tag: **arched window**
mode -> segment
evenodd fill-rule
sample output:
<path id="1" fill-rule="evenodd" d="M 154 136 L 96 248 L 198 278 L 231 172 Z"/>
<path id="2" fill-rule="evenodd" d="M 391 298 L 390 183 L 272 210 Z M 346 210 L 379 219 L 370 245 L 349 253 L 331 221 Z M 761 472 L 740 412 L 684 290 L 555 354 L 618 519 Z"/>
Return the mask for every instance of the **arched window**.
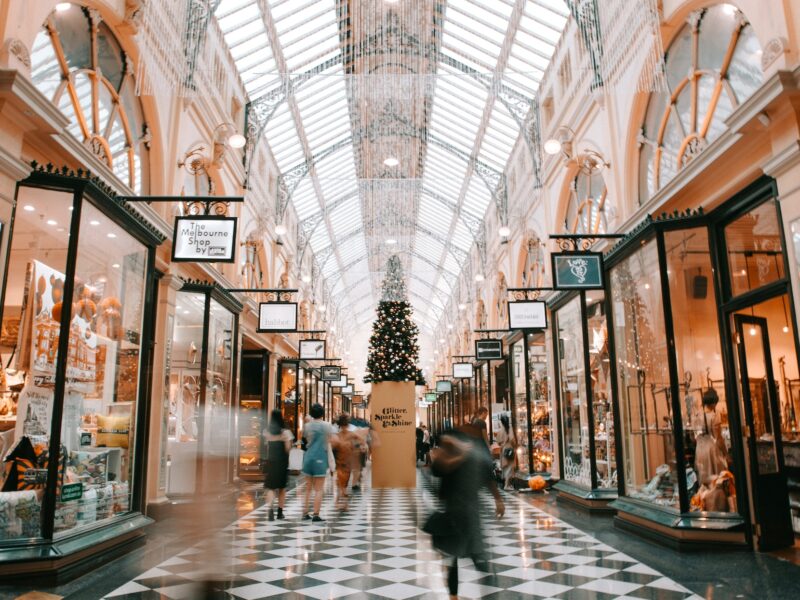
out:
<path id="1" fill-rule="evenodd" d="M 33 83 L 70 119 L 68 130 L 113 170 L 117 177 L 137 193 L 145 191 L 147 157 L 146 132 L 140 103 L 135 93 L 132 65 L 109 28 L 102 22 L 97 12 L 73 5 L 68 10 L 52 12 L 45 23 L 43 30 L 35 40 L 31 57 Z"/>
<path id="2" fill-rule="evenodd" d="M 652 94 L 641 136 L 640 171 L 640 203 L 644 203 L 725 131 L 725 121 L 737 107 L 760 87 L 764 76 L 761 67 L 761 48 L 751 26 L 737 8 L 729 4 L 721 4 L 693 12 L 665 55 L 668 92 Z"/>
<path id="3" fill-rule="evenodd" d="M 527 239 L 522 277 L 522 287 L 538 287 L 542 285 L 545 271 L 544 262 L 544 249 L 543 245 L 538 237 L 534 235 Z"/>
<path id="4" fill-rule="evenodd" d="M 601 234 L 606 233 L 608 228 L 606 205 L 607 195 L 607 189 L 604 178 L 599 170 L 585 170 L 581 169 L 570 186 L 570 195 L 565 218 L 565 228 L 567 232 L 577 234 Z"/>

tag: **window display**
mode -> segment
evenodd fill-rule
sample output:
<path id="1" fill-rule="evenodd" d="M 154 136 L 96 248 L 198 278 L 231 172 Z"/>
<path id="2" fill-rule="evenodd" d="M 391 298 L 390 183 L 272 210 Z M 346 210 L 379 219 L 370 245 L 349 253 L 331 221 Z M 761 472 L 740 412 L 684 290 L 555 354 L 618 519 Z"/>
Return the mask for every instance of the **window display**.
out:
<path id="1" fill-rule="evenodd" d="M 588 347 L 592 396 L 593 430 L 597 483 L 598 488 L 617 488 L 617 469 L 614 406 L 611 400 L 611 370 L 608 340 L 607 320 L 604 310 L 605 294 L 601 291 L 594 291 L 586 296 L 587 325 L 589 338 L 589 347 Z"/>
<path id="2" fill-rule="evenodd" d="M 19 185 L 5 286 L 2 335 L 0 339 L 2 408 L 0 426 L 0 540 L 15 538 L 55 537 L 104 523 L 134 510 L 134 474 L 137 467 L 137 429 L 142 364 L 146 341 L 145 321 L 151 248 L 141 240 L 155 238 L 134 225 L 123 226 L 109 216 L 128 213 L 90 185 L 83 198 L 75 195 L 75 185 L 84 186 L 86 181 L 34 173 L 30 185 Z"/>
<path id="3" fill-rule="evenodd" d="M 667 507 L 679 509 L 679 490 L 667 354 L 667 342 L 664 327 L 663 303 L 658 255 L 655 240 L 651 239 L 642 244 L 639 249 L 611 269 L 611 300 L 613 316 L 620 417 L 626 492 L 627 496 Z"/>
<path id="4" fill-rule="evenodd" d="M 268 359 L 269 353 L 265 350 L 247 350 L 242 353 L 240 384 L 238 425 L 239 455 L 238 468 L 240 477 L 252 476 L 260 478 L 261 444 L 262 432 L 266 426 L 267 394 L 266 384 L 269 365 Z"/>
<path id="5" fill-rule="evenodd" d="M 284 361 L 279 364 L 278 373 L 278 397 L 279 406 L 283 412 L 283 416 L 285 427 L 291 431 L 296 439 L 300 439 L 300 431 L 303 415 L 300 404 L 301 400 L 298 394 L 298 375 L 299 365 L 295 362 L 288 362 Z"/>
<path id="6" fill-rule="evenodd" d="M 528 334 L 528 375 L 530 379 L 531 401 L 531 418 L 530 423 L 532 430 L 533 448 L 532 446 L 533 471 L 537 473 L 549 473 L 552 467 L 554 446 L 553 437 L 551 407 L 549 395 L 549 383 L 547 365 L 547 351 L 545 343 L 545 335 L 542 333 Z"/>
<path id="7" fill-rule="evenodd" d="M 518 443 L 517 450 L 517 469 L 525 473 L 529 472 L 529 442 L 528 431 L 529 423 L 526 396 L 526 388 L 525 383 L 526 371 L 524 361 L 523 341 L 519 341 L 511 345 L 510 355 L 513 383 L 513 398 L 511 410 L 512 416 L 512 425 L 515 430 Z"/>

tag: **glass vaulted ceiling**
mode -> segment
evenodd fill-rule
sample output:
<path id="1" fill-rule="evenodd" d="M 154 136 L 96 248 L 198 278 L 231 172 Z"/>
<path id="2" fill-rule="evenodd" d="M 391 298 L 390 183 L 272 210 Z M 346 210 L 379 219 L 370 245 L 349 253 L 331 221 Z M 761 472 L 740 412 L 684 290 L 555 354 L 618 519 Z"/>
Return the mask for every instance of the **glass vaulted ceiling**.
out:
<path id="1" fill-rule="evenodd" d="M 318 221 L 309 242 L 334 299 L 359 326 L 371 320 L 380 291 L 380 266 L 374 264 L 382 241 L 369 233 L 375 224 L 366 220 L 363 178 L 398 177 L 363 164 L 369 159 L 360 138 L 371 117 L 361 113 L 388 109 L 366 101 L 358 102 L 348 77 L 376 71 L 383 66 L 368 58 L 359 63 L 358 52 L 366 48 L 369 23 L 410 31 L 424 50 L 426 62 L 409 63 L 383 73 L 427 75 L 428 79 L 421 111 L 395 118 L 413 126 L 424 143 L 407 145 L 417 166 L 401 175 L 415 181 L 397 236 L 406 235 L 410 218 L 409 242 L 400 248 L 408 274 L 408 291 L 418 323 L 431 332 L 440 320 L 474 241 L 474 234 L 492 202 L 492 189 L 476 171 L 476 161 L 492 172 L 502 173 L 520 133 L 519 119 L 512 115 L 498 90 L 532 100 L 569 15 L 564 0 L 221 0 L 215 14 L 252 102 L 303 74 L 314 73 L 293 88 L 266 125 L 265 137 L 282 173 L 312 159 L 310 173 L 298 186 L 290 198 L 300 221 Z M 370 44 L 404 45 L 386 34 L 372 37 Z M 378 133 L 394 139 L 392 127 L 383 124 Z M 361 30 L 353 21 L 362 17 Z"/>

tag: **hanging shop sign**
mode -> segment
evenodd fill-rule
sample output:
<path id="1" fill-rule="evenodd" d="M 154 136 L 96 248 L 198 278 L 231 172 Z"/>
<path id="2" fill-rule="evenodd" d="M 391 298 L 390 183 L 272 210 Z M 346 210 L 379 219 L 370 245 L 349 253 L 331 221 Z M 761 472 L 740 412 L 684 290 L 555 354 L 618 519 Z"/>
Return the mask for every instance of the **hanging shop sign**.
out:
<path id="1" fill-rule="evenodd" d="M 564 252 L 552 254 L 552 270 L 555 289 L 583 289 L 587 290 L 604 288 L 603 254 L 598 252 Z"/>
<path id="2" fill-rule="evenodd" d="M 331 382 L 331 387 L 338 388 L 343 388 L 347 386 L 348 385 L 347 381 L 347 377 L 346 375 L 342 375 L 339 380 Z"/>
<path id="3" fill-rule="evenodd" d="M 475 345 L 475 358 L 480 361 L 485 360 L 496 360 L 503 359 L 503 344 L 502 340 L 476 340 Z"/>
<path id="4" fill-rule="evenodd" d="M 452 368 L 452 377 L 458 379 L 463 379 L 472 378 L 474 375 L 473 365 L 470 363 L 453 363 Z"/>
<path id="5" fill-rule="evenodd" d="M 298 313 L 298 304 L 295 302 L 268 302 L 259 304 L 259 318 L 257 331 L 260 333 L 280 333 L 295 332 L 297 329 Z"/>
<path id="6" fill-rule="evenodd" d="M 358 406 L 362 406 L 365 404 L 364 400 L 364 396 L 360 394 L 356 394 L 352 396 L 351 404 L 355 407 Z"/>
<path id="7" fill-rule="evenodd" d="M 327 365 L 321 367 L 321 373 L 320 380 L 324 382 L 338 382 L 341 378 L 341 368 L 338 366 Z"/>
<path id="8" fill-rule="evenodd" d="M 175 217 L 172 256 L 172 262 L 234 262 L 237 236 L 237 218 L 212 215 L 191 215 Z"/>
<path id="9" fill-rule="evenodd" d="M 353 385 L 346 385 L 341 387 L 341 392 L 340 390 L 341 395 L 345 396 L 346 395 L 353 395 L 353 389 L 354 391 Z"/>
<path id="10" fill-rule="evenodd" d="M 326 342 L 323 340 L 315 340 L 309 339 L 307 340 L 300 340 L 299 345 L 299 356 L 300 360 L 320 360 L 325 358 L 326 348 Z"/>
<path id="11" fill-rule="evenodd" d="M 528 301 L 508 302 L 509 316 L 509 330 L 547 329 L 546 305 L 545 301 L 532 300 Z"/>
<path id="12" fill-rule="evenodd" d="M 436 393 L 447 393 L 452 391 L 452 382 L 444 380 L 442 381 L 436 381 Z"/>
<path id="13" fill-rule="evenodd" d="M 431 404 L 435 403 L 437 399 L 437 393 L 435 392 L 429 392 L 425 394 L 425 401 Z"/>

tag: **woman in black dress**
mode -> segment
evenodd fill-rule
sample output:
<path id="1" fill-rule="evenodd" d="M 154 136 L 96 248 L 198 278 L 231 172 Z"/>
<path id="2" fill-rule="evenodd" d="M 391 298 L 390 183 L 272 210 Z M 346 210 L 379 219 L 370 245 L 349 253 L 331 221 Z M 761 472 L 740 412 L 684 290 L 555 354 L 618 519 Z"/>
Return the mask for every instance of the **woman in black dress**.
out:
<path id="1" fill-rule="evenodd" d="M 288 477 L 288 459 L 293 440 L 292 433 L 284 427 L 283 417 L 280 410 L 276 409 L 271 412 L 269 424 L 264 433 L 266 455 L 263 464 L 265 475 L 264 486 L 267 491 L 267 503 L 269 507 L 268 519 L 272 522 L 275 518 L 273 504 L 277 494 L 278 500 L 277 516 L 279 520 L 284 518 L 283 510 L 285 502 Z"/>

